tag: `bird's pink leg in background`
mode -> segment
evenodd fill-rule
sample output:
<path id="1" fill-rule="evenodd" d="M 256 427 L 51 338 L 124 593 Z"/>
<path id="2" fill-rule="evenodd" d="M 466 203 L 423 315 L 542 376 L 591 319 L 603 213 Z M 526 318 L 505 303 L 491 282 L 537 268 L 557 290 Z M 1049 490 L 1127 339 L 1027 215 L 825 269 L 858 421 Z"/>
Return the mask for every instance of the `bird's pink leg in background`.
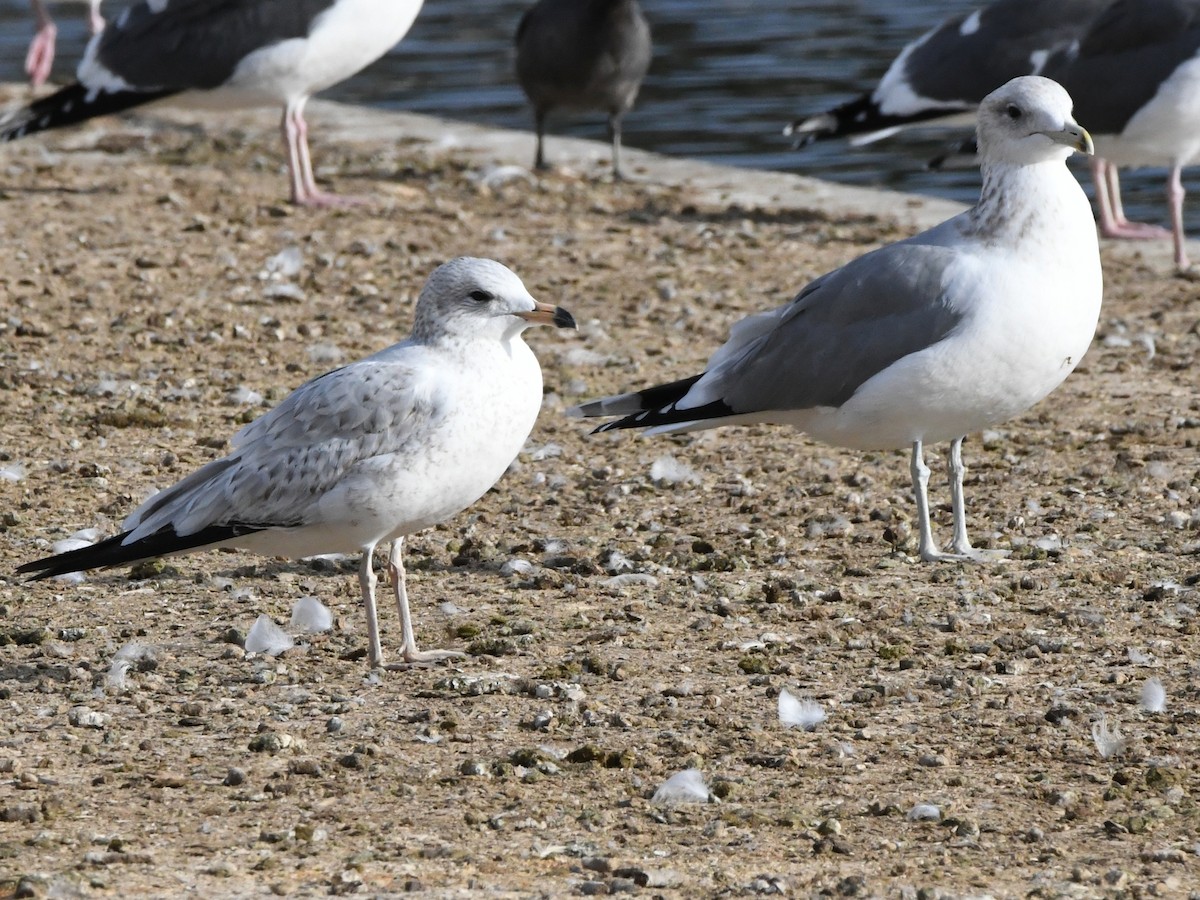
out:
<path id="1" fill-rule="evenodd" d="M 1090 162 L 1094 182 L 1101 235 L 1107 238 L 1142 240 L 1157 240 L 1167 238 L 1172 232 L 1157 225 L 1129 221 L 1124 215 L 1120 192 L 1119 171 L 1116 165 L 1100 157 L 1093 157 Z"/>
<path id="2" fill-rule="evenodd" d="M 307 124 L 303 116 L 303 111 L 307 98 L 287 103 L 281 124 L 288 168 L 292 202 L 298 205 L 316 207 L 345 207 L 361 205 L 370 202 L 367 198 L 337 195 L 320 190 L 315 182 L 307 138 Z"/>
<path id="3" fill-rule="evenodd" d="M 50 74 L 55 54 L 57 29 L 45 5 L 43 0 L 30 0 L 30 5 L 37 21 L 37 29 L 28 49 L 25 61 L 25 70 L 32 86 L 39 87 L 45 83 Z"/>

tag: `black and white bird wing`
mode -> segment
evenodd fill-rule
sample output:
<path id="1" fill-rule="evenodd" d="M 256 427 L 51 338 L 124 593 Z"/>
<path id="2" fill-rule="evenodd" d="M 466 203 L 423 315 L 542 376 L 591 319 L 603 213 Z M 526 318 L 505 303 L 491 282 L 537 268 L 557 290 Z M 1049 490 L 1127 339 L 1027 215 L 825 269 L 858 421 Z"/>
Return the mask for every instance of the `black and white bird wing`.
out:
<path id="1" fill-rule="evenodd" d="M 230 80 L 241 64 L 255 52 L 287 40 L 307 36 L 316 20 L 333 5 L 331 0 L 159 0 L 144 0 L 127 8 L 89 43 L 79 67 L 76 82 L 0 119 L 0 141 L 14 140 L 30 134 L 119 112 L 184 91 L 216 89 Z"/>
<path id="2" fill-rule="evenodd" d="M 1077 37 L 1110 0 L 999 0 L 989 6 L 949 18 L 904 47 L 874 90 L 818 115 L 791 123 L 785 132 L 795 137 L 800 145 L 828 138 L 859 136 L 857 142 L 865 143 L 885 137 L 907 126 L 973 110 L 988 93 L 1016 76 L 1038 72 L 1047 55 Z"/>
<path id="3" fill-rule="evenodd" d="M 681 430 L 750 415 L 765 421 L 770 413 L 841 406 L 868 380 L 907 355 L 928 348 L 950 335 L 966 313 L 947 298 L 943 275 L 955 258 L 955 250 L 944 246 L 908 241 L 878 249 L 810 283 L 789 305 L 743 319 L 732 327 L 730 339 L 713 354 L 703 374 L 671 384 L 582 404 L 573 412 L 586 417 L 621 415 L 620 419 L 596 430 L 641 427 L 662 431 Z"/>
<path id="4" fill-rule="evenodd" d="M 1152 100 L 1162 85 L 1179 66 L 1195 57 L 1200 50 L 1200 3 L 1195 0 L 1116 0 L 1093 23 L 1080 39 L 1052 54 L 1041 73 L 1061 83 L 1073 97 L 1075 118 L 1094 134 L 1119 134 L 1132 117 Z"/>
<path id="5" fill-rule="evenodd" d="M 200 468 L 176 484 L 151 497 L 125 520 L 121 534 L 95 545 L 22 565 L 18 570 L 42 578 L 78 570 L 114 566 L 234 540 L 245 535 L 273 529 L 295 529 L 311 524 L 321 498 L 363 467 L 422 443 L 438 425 L 446 404 L 439 391 L 435 367 L 373 357 L 329 373 L 301 386 L 279 405 L 235 435 L 233 452 Z"/>
<path id="6" fill-rule="evenodd" d="M 94 73 L 90 73 L 91 88 L 104 87 L 99 81 L 105 71 L 132 90 L 162 90 L 213 89 L 227 82 L 242 62 L 254 52 L 289 39 L 307 37 L 316 19 L 331 8 L 334 0 L 167 0 L 163 2 L 143 1 L 125 9 L 108 28 L 94 39 Z"/>

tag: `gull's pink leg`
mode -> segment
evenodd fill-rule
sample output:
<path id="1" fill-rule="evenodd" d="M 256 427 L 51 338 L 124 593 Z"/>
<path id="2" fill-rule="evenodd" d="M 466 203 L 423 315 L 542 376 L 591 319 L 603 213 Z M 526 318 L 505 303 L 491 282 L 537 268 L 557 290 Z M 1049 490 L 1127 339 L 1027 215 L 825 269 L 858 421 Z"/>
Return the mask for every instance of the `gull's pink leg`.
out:
<path id="1" fill-rule="evenodd" d="M 1102 236 L 1109 238 L 1141 240 L 1153 240 L 1164 239 L 1170 235 L 1169 231 L 1156 225 L 1129 221 L 1124 214 L 1121 199 L 1118 166 L 1102 158 L 1094 157 L 1090 162 L 1099 213 L 1099 223 Z"/>
<path id="2" fill-rule="evenodd" d="M 39 87 L 45 83 L 51 72 L 55 53 L 57 29 L 42 0 L 30 0 L 30 4 L 37 21 L 37 29 L 30 43 L 25 61 L 25 70 L 33 87 Z"/>
<path id="3" fill-rule="evenodd" d="M 89 25 L 89 30 L 92 35 L 99 34 L 104 28 L 106 23 L 99 10 L 102 0 L 89 0 L 89 15 L 88 19 Z"/>
<path id="4" fill-rule="evenodd" d="M 434 662 L 439 660 L 467 656 L 460 651 L 444 650 L 429 650 L 423 651 L 418 648 L 407 599 L 405 571 L 402 560 L 403 537 L 393 540 L 389 553 L 388 565 L 402 626 L 402 643 L 400 654 L 406 664 L 417 664 Z"/>
<path id="5" fill-rule="evenodd" d="M 1168 182 L 1167 198 L 1170 209 L 1175 253 L 1175 260 L 1177 268 L 1182 271 L 1189 269 L 1189 262 L 1185 246 L 1186 236 L 1184 232 L 1183 213 L 1183 203 L 1185 192 L 1181 180 L 1181 165 L 1177 164 L 1172 166 Z"/>
<path id="6" fill-rule="evenodd" d="M 301 206 L 320 207 L 345 207 L 361 205 L 370 202 L 365 198 L 337 195 L 319 190 L 315 182 L 307 140 L 307 125 L 302 113 L 308 97 L 289 102 L 284 111 L 282 129 L 287 156 L 291 194 L 291 202 Z"/>

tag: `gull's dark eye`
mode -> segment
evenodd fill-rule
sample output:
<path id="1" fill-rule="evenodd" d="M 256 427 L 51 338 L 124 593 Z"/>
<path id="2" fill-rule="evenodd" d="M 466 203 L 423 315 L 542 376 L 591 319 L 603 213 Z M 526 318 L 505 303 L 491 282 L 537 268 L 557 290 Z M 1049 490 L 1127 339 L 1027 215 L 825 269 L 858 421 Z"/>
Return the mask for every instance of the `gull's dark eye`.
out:
<path id="1" fill-rule="evenodd" d="M 1008 117 L 1013 120 L 1021 119 L 1022 114 L 1022 110 L 1014 104 L 1009 104 L 1006 108 L 1005 112 Z"/>
<path id="2" fill-rule="evenodd" d="M 485 290 L 474 290 L 468 296 L 473 300 L 480 303 L 486 303 L 495 299 L 495 295 Z"/>

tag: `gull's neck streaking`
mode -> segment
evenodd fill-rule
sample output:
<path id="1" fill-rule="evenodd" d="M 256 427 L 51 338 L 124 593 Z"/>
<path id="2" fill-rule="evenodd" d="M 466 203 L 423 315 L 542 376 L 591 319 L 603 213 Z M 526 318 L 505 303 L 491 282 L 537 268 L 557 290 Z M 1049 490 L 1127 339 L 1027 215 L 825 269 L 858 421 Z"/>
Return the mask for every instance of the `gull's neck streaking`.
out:
<path id="1" fill-rule="evenodd" d="M 982 167 L 983 182 L 979 202 L 966 213 L 963 232 L 987 244 L 1003 243 L 1017 247 L 1030 239 L 1043 240 L 1047 226 L 1056 230 L 1074 227 L 1081 222 L 1091 229 L 1091 212 L 1085 195 L 1061 158 L 1052 158 L 1033 163 L 1016 164 L 1006 161 L 985 162 Z"/>

